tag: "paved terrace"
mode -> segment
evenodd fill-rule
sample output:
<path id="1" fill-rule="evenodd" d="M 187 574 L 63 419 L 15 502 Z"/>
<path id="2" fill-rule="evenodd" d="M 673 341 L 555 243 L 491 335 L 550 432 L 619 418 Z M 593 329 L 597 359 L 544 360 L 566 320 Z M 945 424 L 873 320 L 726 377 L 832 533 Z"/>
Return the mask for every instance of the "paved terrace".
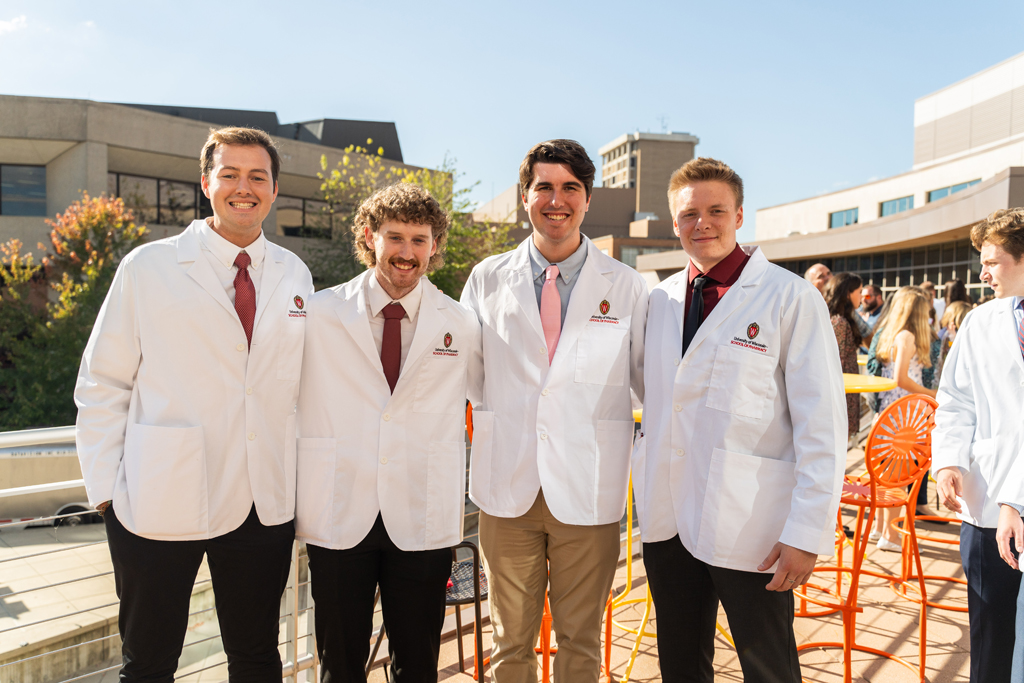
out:
<path id="1" fill-rule="evenodd" d="M 101 525 L 85 525 L 74 528 L 17 529 L 0 532 L 0 664 L 31 656 L 66 637 L 68 629 L 78 629 L 77 642 L 107 636 L 103 646 L 78 655 L 80 670 L 95 671 L 117 664 L 119 656 L 113 579 Z M 858 642 L 893 652 L 916 664 L 918 648 L 917 605 L 896 597 L 885 580 L 862 577 L 861 603 L 865 610 L 858 620 Z M 935 683 L 967 680 L 969 663 L 967 614 L 929 608 L 927 678 Z M 186 643 L 197 643 L 185 650 L 178 680 L 198 683 L 224 681 L 227 677 L 212 610 L 193 617 Z M 854 653 L 855 681 L 911 682 L 917 679 L 902 665 L 866 654 Z M 801 654 L 804 680 L 830 682 L 842 681 L 842 650 L 817 650 Z M 922 543 L 921 551 L 926 573 L 962 577 L 957 547 Z M 839 615 L 796 619 L 797 642 L 843 639 Z M 630 681 L 659 681 L 656 640 L 648 637 L 641 642 Z M 720 635 L 716 637 L 716 681 L 743 681 L 735 650 Z M 618 682 L 623 676 L 635 637 L 616 628 L 612 640 L 612 676 Z M 472 675 L 459 673 L 455 639 L 449 636 L 442 645 L 440 681 L 472 681 Z M 965 588 L 942 582 L 929 582 L 929 597 L 966 605 Z M 870 546 L 865 568 L 896 573 L 899 568 L 899 554 L 881 552 Z M 631 597 L 645 598 L 647 586 L 641 558 L 634 559 Z M 641 620 L 644 604 L 621 607 L 615 614 L 616 621 L 636 627 Z M 921 531 L 954 538 L 958 526 L 921 524 Z M 863 452 L 856 448 L 848 453 L 848 472 L 863 471 Z M 193 600 L 193 610 L 202 609 L 209 597 L 201 576 Z M 27 629 L 3 632 L 13 626 L 75 612 L 75 616 L 43 623 Z M 116 683 L 116 670 L 79 679 L 87 683 Z M 383 665 L 386 643 L 369 679 L 384 682 Z M 614 584 L 617 592 L 626 588 L 625 552 Z M 472 670 L 472 634 L 468 629 L 464 638 L 467 669 Z M 50 676 L 44 666 L 34 680 L 59 681 L 67 676 Z M 484 627 L 485 656 L 490 654 L 490 624 Z M 38 553 L 79 544 L 79 549 L 47 555 Z M 464 608 L 464 626 L 471 628 L 472 606 Z M 70 579 L 96 575 L 88 581 L 56 586 Z M 647 628 L 654 633 L 658 627 L 656 611 Z M 54 587 L 24 593 L 20 591 L 49 584 Z M 0 681 L 14 681 L 0 667 Z M 4 561 L 31 554 L 37 555 L 30 560 Z M 718 617 L 723 626 L 729 627 L 723 611 Z"/>

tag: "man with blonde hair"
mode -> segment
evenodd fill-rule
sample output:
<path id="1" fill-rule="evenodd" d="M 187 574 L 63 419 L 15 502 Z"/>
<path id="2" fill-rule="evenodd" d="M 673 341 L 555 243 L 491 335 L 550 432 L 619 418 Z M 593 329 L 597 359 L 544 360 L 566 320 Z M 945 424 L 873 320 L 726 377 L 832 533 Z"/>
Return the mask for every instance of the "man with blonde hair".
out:
<path id="1" fill-rule="evenodd" d="M 659 284 L 651 293 L 646 327 L 645 398 L 641 435 L 634 450 L 632 476 L 644 547 L 644 563 L 658 615 L 658 649 L 663 680 L 712 682 L 716 614 L 720 602 L 725 608 L 746 682 L 798 683 L 801 679 L 793 629 L 794 603 L 792 589 L 808 580 L 818 554 L 831 555 L 846 451 L 847 421 L 839 354 L 825 301 L 809 283 L 770 263 L 757 247 L 740 247 L 735 239 L 743 221 L 743 183 L 737 174 L 721 161 L 698 157 L 675 172 L 668 187 L 674 229 L 690 259 L 682 271 Z"/>
<path id="2" fill-rule="evenodd" d="M 936 426 L 933 435 L 933 472 L 937 472 L 937 488 L 942 504 L 962 518 L 960 548 L 968 589 L 972 683 L 999 683 L 1024 680 L 1024 607 L 1018 602 L 1022 579 L 1016 554 L 1024 550 L 1024 526 L 1019 515 L 1024 508 L 1024 307 L 1024 209 L 998 210 L 972 228 L 971 241 L 980 252 L 981 278 L 994 292 L 997 300 L 977 307 L 963 321 L 944 364 L 937 396 Z"/>
<path id="3" fill-rule="evenodd" d="M 440 292 L 425 276 L 442 265 L 450 218 L 426 189 L 405 182 L 378 190 L 358 208 L 353 226 L 357 254 L 368 270 L 350 281 L 316 293 L 309 302 L 301 391 L 298 400 L 298 478 L 296 536 L 307 543 L 314 601 L 316 640 L 325 681 L 364 681 L 373 621 L 375 590 L 379 585 L 384 627 L 388 635 L 390 682 L 415 683 L 435 681 L 453 546 L 462 540 L 465 476 L 464 416 L 468 381 L 480 371 L 480 332 L 474 313 Z"/>
<path id="4" fill-rule="evenodd" d="M 227 128 L 212 131 L 199 157 L 202 189 L 212 206 L 213 216 L 193 221 L 181 234 L 136 248 L 120 263 L 85 350 L 75 393 L 78 414 L 76 439 L 89 501 L 103 512 L 118 597 L 123 659 L 120 681 L 172 681 L 189 621 L 189 600 L 202 559 L 208 560 L 230 679 L 279 683 L 283 671 L 278 650 L 280 599 L 288 577 L 294 536 L 295 480 L 295 415 L 305 324 L 304 302 L 313 293 L 310 273 L 297 256 L 267 240 L 261 227 L 277 195 L 280 158 L 270 135 L 255 129 Z"/>

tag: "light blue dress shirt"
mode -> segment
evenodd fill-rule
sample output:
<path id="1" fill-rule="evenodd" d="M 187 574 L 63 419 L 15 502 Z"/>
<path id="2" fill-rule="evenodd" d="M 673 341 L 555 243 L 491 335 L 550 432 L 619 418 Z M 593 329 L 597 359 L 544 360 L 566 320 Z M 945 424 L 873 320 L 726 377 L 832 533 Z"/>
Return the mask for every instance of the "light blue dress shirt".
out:
<path id="1" fill-rule="evenodd" d="M 558 264 L 551 264 L 541 253 L 530 236 L 529 241 L 529 252 L 536 295 L 539 309 L 545 277 L 545 271 L 549 265 L 558 265 L 559 275 L 556 279 L 555 283 L 561 299 L 561 323 L 564 325 L 570 295 L 587 256 L 587 238 L 582 236 L 580 245 L 575 252 Z"/>

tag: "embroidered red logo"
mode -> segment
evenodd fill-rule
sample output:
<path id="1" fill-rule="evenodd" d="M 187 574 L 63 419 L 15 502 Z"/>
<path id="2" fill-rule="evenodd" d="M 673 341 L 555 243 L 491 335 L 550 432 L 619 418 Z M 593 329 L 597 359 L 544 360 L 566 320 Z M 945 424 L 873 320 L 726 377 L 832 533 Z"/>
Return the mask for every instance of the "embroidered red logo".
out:
<path id="1" fill-rule="evenodd" d="M 294 302 L 299 310 L 302 310 L 304 306 L 304 302 L 302 298 L 300 296 L 296 295 L 294 298 Z"/>
<path id="2" fill-rule="evenodd" d="M 446 333 L 444 337 L 444 346 L 446 349 L 450 347 L 453 339 L 451 334 L 450 333 Z"/>
<path id="3" fill-rule="evenodd" d="M 750 324 L 747 328 L 747 334 L 748 338 L 752 340 L 758 335 L 759 331 L 759 325 L 755 322 Z"/>
<path id="4" fill-rule="evenodd" d="M 602 315 L 607 315 L 610 309 L 610 304 L 607 300 L 603 300 L 600 304 L 599 308 Z"/>

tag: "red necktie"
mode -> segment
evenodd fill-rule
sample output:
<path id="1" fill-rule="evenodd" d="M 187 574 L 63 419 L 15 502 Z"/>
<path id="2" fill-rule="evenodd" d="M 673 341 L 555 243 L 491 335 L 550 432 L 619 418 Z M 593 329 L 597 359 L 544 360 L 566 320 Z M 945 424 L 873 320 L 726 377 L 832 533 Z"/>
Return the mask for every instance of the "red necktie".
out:
<path id="1" fill-rule="evenodd" d="M 401 339 L 401 330 L 400 321 L 405 315 L 405 311 L 401 304 L 393 303 L 385 306 L 382 310 L 385 321 L 381 352 L 382 367 L 392 393 L 397 383 L 400 373 L 402 344 Z"/>
<path id="2" fill-rule="evenodd" d="M 237 314 L 246 334 L 249 347 L 251 348 L 251 342 L 256 306 L 256 296 L 255 289 L 247 269 L 251 261 L 250 256 L 244 252 L 240 252 L 233 263 L 238 268 L 234 280 L 235 294 L 234 305 Z"/>

